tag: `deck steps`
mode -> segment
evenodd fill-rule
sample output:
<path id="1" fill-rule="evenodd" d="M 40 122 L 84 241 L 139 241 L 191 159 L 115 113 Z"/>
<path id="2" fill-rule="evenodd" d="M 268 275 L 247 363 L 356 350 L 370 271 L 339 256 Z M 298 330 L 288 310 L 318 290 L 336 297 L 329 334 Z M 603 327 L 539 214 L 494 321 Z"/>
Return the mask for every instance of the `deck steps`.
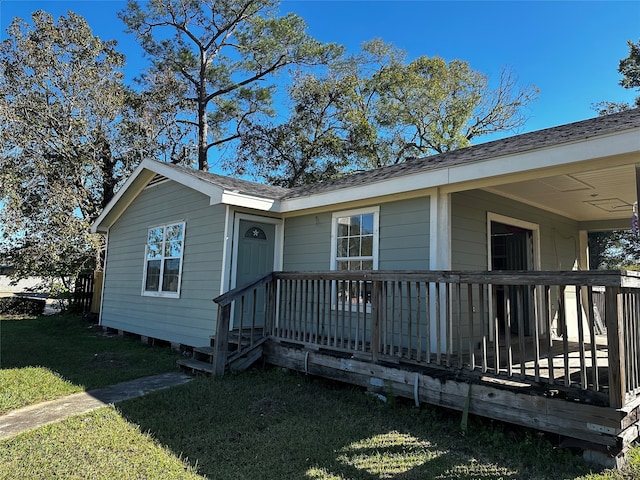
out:
<path id="1" fill-rule="evenodd" d="M 263 349 L 262 345 L 266 341 L 266 337 L 262 336 L 262 330 L 253 332 L 253 340 L 250 332 L 230 332 L 227 359 L 227 369 L 230 371 L 241 371 L 248 368 L 262 357 L 263 353 Z M 215 339 L 212 338 L 210 346 L 194 347 L 192 357 L 178 360 L 177 364 L 182 369 L 190 373 L 197 373 L 212 374 L 213 370 L 213 364 L 215 353 Z"/>
<path id="2" fill-rule="evenodd" d="M 214 347 L 212 346 L 204 346 L 202 347 L 195 347 L 193 350 L 193 359 L 199 360 L 210 363 L 213 363 Z"/>
<path id="3" fill-rule="evenodd" d="M 254 347 L 248 351 L 243 353 L 242 355 L 234 354 L 234 356 L 228 360 L 229 364 L 229 371 L 236 372 L 246 370 L 263 356 L 263 351 L 262 344 Z"/>
<path id="4" fill-rule="evenodd" d="M 194 359 L 192 358 L 179 359 L 177 363 L 181 369 L 193 374 L 201 373 L 210 374 L 212 373 L 213 367 L 212 363 Z"/>

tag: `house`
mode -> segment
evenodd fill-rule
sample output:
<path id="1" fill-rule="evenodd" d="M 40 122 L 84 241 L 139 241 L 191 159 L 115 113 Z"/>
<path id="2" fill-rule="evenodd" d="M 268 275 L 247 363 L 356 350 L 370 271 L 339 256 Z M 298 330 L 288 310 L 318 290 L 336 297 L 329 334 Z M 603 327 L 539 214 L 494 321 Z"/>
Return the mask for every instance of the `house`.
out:
<path id="1" fill-rule="evenodd" d="M 194 347 L 209 345 L 213 335 L 225 346 L 227 330 L 252 328 L 277 341 L 265 345 L 264 354 L 270 362 L 375 387 L 394 382 L 394 390 L 427 402 L 463 409 L 468 395 L 472 412 L 563 434 L 619 452 L 637 433 L 636 417 L 640 382 L 639 363 L 640 277 L 629 272 L 589 272 L 587 240 L 588 231 L 629 228 L 640 188 L 640 108 L 520 135 L 300 188 L 283 189 L 144 159 L 93 225 L 93 231 L 106 234 L 107 244 L 100 322 L 102 326 Z M 220 295 L 221 317 L 211 299 Z M 586 408 L 576 414 L 576 401 Z"/>
<path id="2" fill-rule="evenodd" d="M 33 292 L 43 285 L 43 279 L 38 277 L 30 277 L 23 279 L 16 279 L 10 276 L 14 270 L 12 266 L 6 265 L 0 265 L 0 297 L 12 296 L 18 294 L 26 295 L 27 294 L 42 296 Z"/>

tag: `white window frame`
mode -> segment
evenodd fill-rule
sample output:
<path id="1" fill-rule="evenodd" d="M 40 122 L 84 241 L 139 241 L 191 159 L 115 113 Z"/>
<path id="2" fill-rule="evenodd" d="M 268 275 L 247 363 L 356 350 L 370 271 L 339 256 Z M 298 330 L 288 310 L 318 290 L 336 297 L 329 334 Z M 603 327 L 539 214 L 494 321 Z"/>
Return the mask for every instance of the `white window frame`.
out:
<path id="1" fill-rule="evenodd" d="M 147 234 L 145 247 L 142 286 L 142 296 L 170 298 L 180 298 L 185 243 L 186 233 L 186 221 L 176 221 L 158 225 L 150 226 L 147 230 Z M 167 237 L 164 233 L 166 229 L 173 226 L 182 226 L 182 246 L 179 259 L 179 265 L 177 287 L 177 291 L 162 291 L 163 283 L 165 259 L 177 258 L 179 257 L 164 257 L 164 243 Z M 147 274 L 147 270 L 149 262 L 148 256 L 149 244 L 149 232 L 154 229 L 162 228 L 163 232 L 162 255 L 159 257 L 160 261 L 160 269 L 158 286 L 158 290 L 146 290 Z"/>
<path id="2" fill-rule="evenodd" d="M 349 210 L 332 213 L 331 240 L 331 258 L 330 269 L 337 272 L 338 266 L 337 248 L 338 228 L 338 219 L 346 217 L 373 214 L 373 233 L 372 258 L 373 270 L 378 270 L 379 246 L 379 220 L 380 206 L 366 208 Z M 334 282 L 332 289 L 332 304 L 334 309 L 340 309 L 342 304 L 337 300 L 337 282 Z M 351 311 L 356 312 L 361 308 L 362 301 L 357 304 L 349 303 Z M 366 312 L 370 313 L 371 305 L 366 303 Z M 345 259 L 361 259 L 366 257 L 345 257 Z"/>
<path id="3" fill-rule="evenodd" d="M 366 214 L 373 214 L 373 270 L 378 270 L 379 230 L 379 215 L 380 207 L 374 207 L 336 212 L 332 213 L 331 242 L 331 259 L 330 270 L 337 270 L 337 261 L 338 263 L 337 252 L 338 220 L 340 218 Z M 350 257 L 353 258 L 364 258 L 362 257 Z"/>

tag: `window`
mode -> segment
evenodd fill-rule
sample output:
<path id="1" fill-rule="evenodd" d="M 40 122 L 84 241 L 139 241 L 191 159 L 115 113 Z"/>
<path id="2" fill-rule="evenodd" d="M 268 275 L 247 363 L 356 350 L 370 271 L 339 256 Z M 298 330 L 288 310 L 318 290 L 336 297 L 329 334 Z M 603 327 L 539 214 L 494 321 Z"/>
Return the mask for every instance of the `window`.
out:
<path id="1" fill-rule="evenodd" d="M 332 269 L 342 271 L 376 270 L 378 266 L 378 221 L 379 207 L 368 209 L 334 213 L 332 229 Z M 371 292 L 369 282 L 337 282 L 336 289 L 336 300 L 338 307 L 349 303 L 353 309 L 365 302 L 369 308 Z"/>
<path id="2" fill-rule="evenodd" d="M 185 223 L 177 223 L 164 226 L 149 228 L 146 249 L 143 295 L 173 297 L 178 299 L 180 289 Z"/>
<path id="3" fill-rule="evenodd" d="M 244 237 L 249 238 L 261 240 L 267 240 L 267 237 L 265 233 L 261 228 L 254 226 L 250 227 L 249 227 L 245 233 Z"/>

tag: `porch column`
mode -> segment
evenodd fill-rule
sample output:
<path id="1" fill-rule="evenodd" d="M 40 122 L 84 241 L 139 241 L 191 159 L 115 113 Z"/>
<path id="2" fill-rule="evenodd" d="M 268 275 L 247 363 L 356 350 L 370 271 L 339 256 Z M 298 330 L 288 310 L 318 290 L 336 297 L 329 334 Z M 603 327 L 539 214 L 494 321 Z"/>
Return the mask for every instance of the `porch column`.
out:
<path id="1" fill-rule="evenodd" d="M 589 257 L 588 236 L 588 232 L 585 230 L 579 230 L 579 245 L 578 258 L 576 259 L 576 263 L 573 270 L 588 270 L 592 267 L 589 264 Z"/>
<path id="2" fill-rule="evenodd" d="M 451 195 L 438 189 L 435 194 L 430 197 L 430 249 L 429 262 L 430 270 L 451 270 Z M 450 306 L 447 303 L 446 288 L 440 288 L 439 307 L 437 312 L 435 299 L 436 291 L 434 284 L 430 288 L 430 296 L 431 300 L 430 311 L 432 322 L 430 327 L 431 351 L 438 351 L 436 319 L 439 319 L 441 336 L 439 347 L 440 351 L 445 352 L 450 351 L 449 347 L 453 339 L 447 337 Z"/>
<path id="3" fill-rule="evenodd" d="M 442 193 L 439 188 L 437 193 L 430 197 L 430 253 L 429 264 L 431 270 L 451 270 L 451 195 L 447 193 Z"/>

